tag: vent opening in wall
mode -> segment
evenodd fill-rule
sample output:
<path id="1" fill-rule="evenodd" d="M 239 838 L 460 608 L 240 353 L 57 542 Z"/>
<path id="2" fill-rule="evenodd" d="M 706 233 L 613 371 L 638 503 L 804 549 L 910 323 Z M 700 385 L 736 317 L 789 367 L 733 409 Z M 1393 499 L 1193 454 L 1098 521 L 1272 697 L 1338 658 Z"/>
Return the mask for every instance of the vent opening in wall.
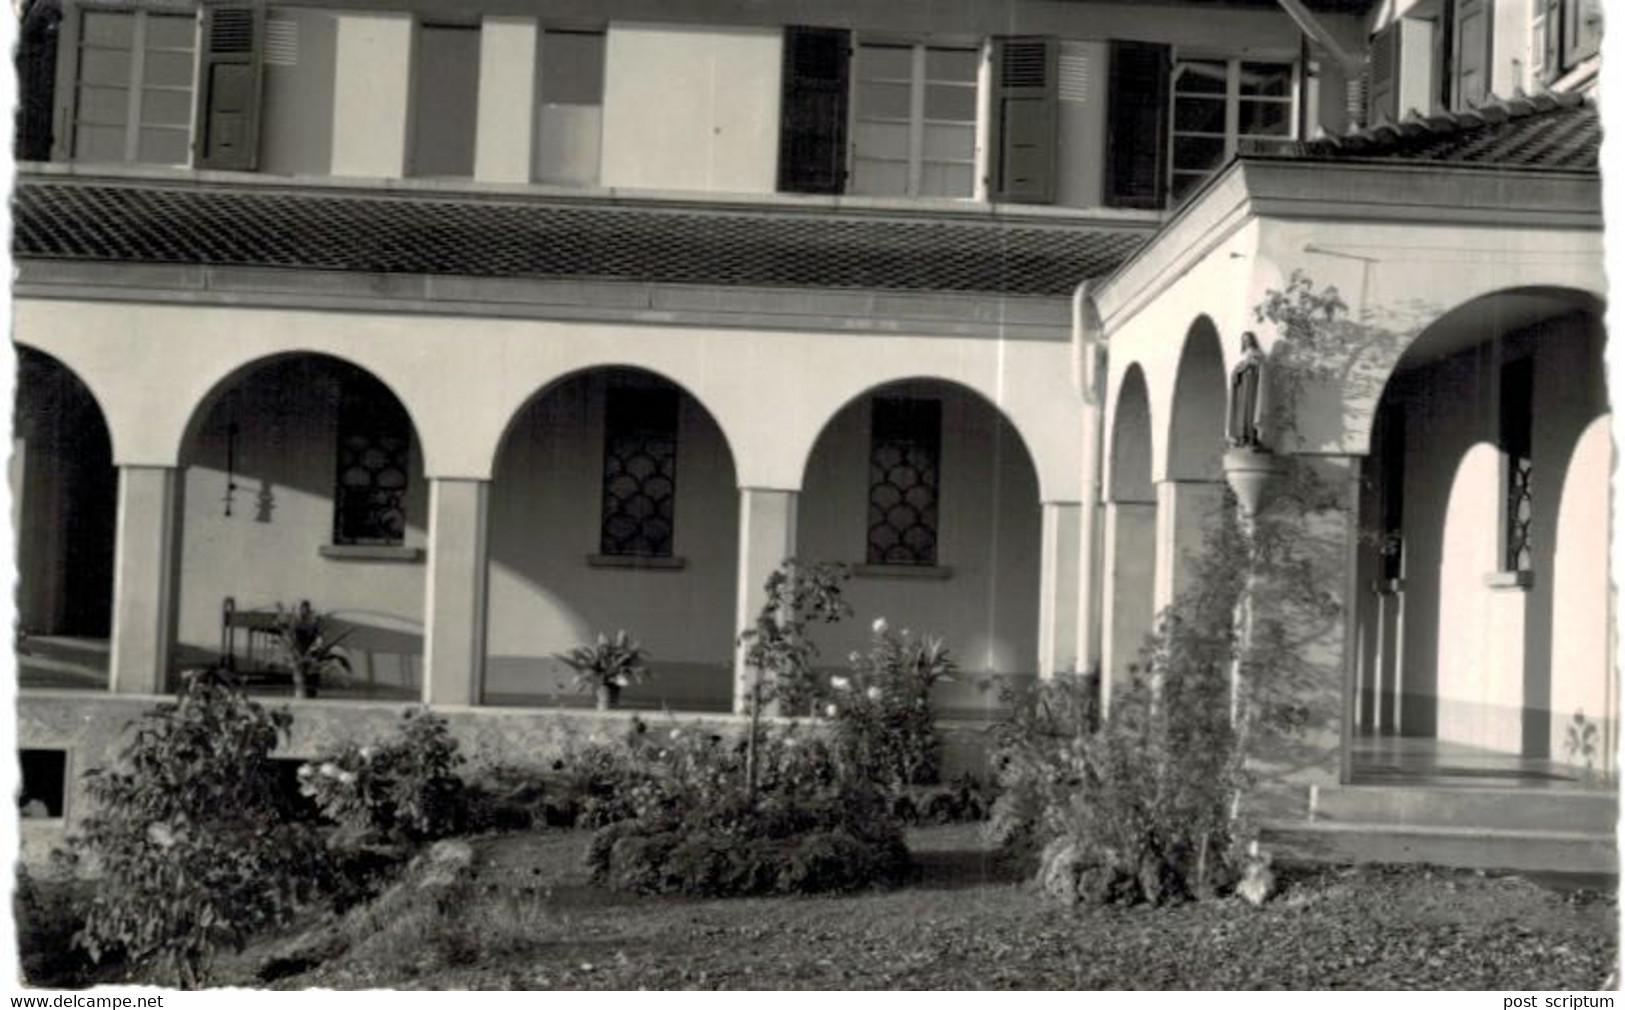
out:
<path id="1" fill-rule="evenodd" d="M 267 65 L 293 67 L 298 65 L 298 25 L 294 20 L 269 18 L 265 26 L 265 48 L 264 61 Z"/>
<path id="2" fill-rule="evenodd" d="M 253 48 L 254 9 L 246 7 L 213 9 L 209 37 L 209 48 L 215 53 L 251 53 Z"/>
<path id="3" fill-rule="evenodd" d="M 20 749 L 19 756 L 21 771 L 21 787 L 19 795 L 19 807 L 21 816 L 26 819 L 51 819 L 63 817 L 65 807 L 67 754 L 65 750 L 43 749 Z"/>

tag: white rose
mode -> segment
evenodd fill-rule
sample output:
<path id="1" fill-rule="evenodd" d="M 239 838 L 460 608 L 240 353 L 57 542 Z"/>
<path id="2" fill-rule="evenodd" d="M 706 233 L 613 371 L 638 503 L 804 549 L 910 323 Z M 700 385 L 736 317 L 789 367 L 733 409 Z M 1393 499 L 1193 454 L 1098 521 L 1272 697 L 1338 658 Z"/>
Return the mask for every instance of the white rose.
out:
<path id="1" fill-rule="evenodd" d="M 879 687 L 871 686 L 866 693 L 867 696 L 870 701 L 879 701 L 881 697 L 882 693 Z"/>
<path id="2" fill-rule="evenodd" d="M 882 635 L 886 633 L 889 627 L 887 620 L 883 616 L 875 619 L 871 626 L 873 634 L 878 635 Z"/>
<path id="3" fill-rule="evenodd" d="M 353 784 L 356 780 L 356 776 L 352 772 L 344 771 L 337 776 L 337 780 L 342 784 L 347 785 Z"/>
<path id="4" fill-rule="evenodd" d="M 299 767 L 297 774 L 298 778 L 307 778 L 311 776 L 313 772 L 311 766 L 308 764 L 304 764 Z"/>
<path id="5" fill-rule="evenodd" d="M 837 706 L 833 704 L 829 704 L 826 708 L 826 715 L 831 718 L 835 717 L 838 712 Z"/>
<path id="6" fill-rule="evenodd" d="M 339 769 L 331 762 L 326 762 L 320 768 L 320 773 L 325 777 L 331 778 L 337 776 Z"/>
<path id="7" fill-rule="evenodd" d="M 359 756 L 364 760 L 371 760 L 374 754 L 374 749 L 370 746 L 362 746 L 359 751 Z"/>
<path id="8" fill-rule="evenodd" d="M 832 688 L 839 691 L 845 691 L 850 689 L 850 681 L 847 677 L 841 676 L 833 676 L 830 682 Z"/>

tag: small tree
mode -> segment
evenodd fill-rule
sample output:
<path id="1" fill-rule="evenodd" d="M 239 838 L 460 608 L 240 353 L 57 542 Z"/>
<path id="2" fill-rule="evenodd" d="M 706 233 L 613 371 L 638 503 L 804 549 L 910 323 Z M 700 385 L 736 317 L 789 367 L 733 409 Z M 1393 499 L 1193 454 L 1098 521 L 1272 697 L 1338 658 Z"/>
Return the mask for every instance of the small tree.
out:
<path id="1" fill-rule="evenodd" d="M 804 709 L 816 698 L 814 662 L 819 651 L 809 632 L 812 625 L 834 623 L 852 614 L 840 588 L 850 573 L 841 565 L 803 562 L 789 557 L 770 575 L 765 584 L 766 598 L 753 626 L 740 634 L 746 664 L 752 672 L 749 705 L 750 724 L 747 739 L 747 790 L 753 797 L 755 788 L 760 717 L 764 706 L 776 701 L 789 710 Z"/>
<path id="2" fill-rule="evenodd" d="M 86 776 L 93 809 L 72 841 L 98 870 L 97 886 L 76 941 L 97 961 L 117 955 L 184 989 L 203 985 L 220 948 L 240 948 L 257 931 L 286 921 L 300 902 L 313 892 L 323 857 L 320 841 L 312 829 L 293 820 L 289 799 L 281 789 L 269 755 L 292 722 L 288 712 L 268 712 L 212 670 L 188 673 L 178 702 L 162 704 L 139 719 L 115 769 L 91 770 Z"/>

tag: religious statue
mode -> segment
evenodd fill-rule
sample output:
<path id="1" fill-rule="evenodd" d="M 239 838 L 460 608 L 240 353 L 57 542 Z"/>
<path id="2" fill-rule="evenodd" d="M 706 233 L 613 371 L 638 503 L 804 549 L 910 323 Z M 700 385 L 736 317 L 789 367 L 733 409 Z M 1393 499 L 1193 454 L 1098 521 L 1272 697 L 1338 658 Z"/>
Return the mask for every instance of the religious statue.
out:
<path id="1" fill-rule="evenodd" d="M 1266 359 L 1253 332 L 1242 333 L 1241 342 L 1241 358 L 1231 373 L 1230 378 L 1226 436 L 1228 444 L 1233 447 L 1264 448 L 1260 432 Z"/>

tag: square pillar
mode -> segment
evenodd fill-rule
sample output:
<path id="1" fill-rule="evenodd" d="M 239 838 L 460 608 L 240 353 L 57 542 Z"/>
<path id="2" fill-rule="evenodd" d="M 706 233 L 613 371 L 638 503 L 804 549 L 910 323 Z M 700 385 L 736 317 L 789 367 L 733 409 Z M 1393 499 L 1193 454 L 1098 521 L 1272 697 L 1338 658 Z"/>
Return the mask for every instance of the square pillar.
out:
<path id="1" fill-rule="evenodd" d="M 109 685 L 113 693 L 147 695 L 164 693 L 175 630 L 175 595 L 174 590 L 177 468 L 160 466 L 120 466 L 119 471 L 114 568 L 113 611 Z"/>
<path id="2" fill-rule="evenodd" d="M 425 663 L 423 701 L 430 705 L 472 705 L 480 702 L 484 670 L 487 621 L 488 502 L 490 481 L 473 479 L 435 478 L 430 481 L 429 527 L 425 609 Z"/>
<path id="3" fill-rule="evenodd" d="M 1080 584 L 1080 547 L 1083 505 L 1075 502 L 1045 502 L 1042 506 L 1042 527 L 1039 612 L 1039 675 L 1047 679 L 1058 673 L 1078 672 L 1080 666 L 1077 652 Z"/>
<path id="4" fill-rule="evenodd" d="M 765 583 L 774 570 L 787 558 L 795 556 L 798 495 L 797 491 L 760 488 L 741 488 L 737 587 L 736 634 L 753 626 L 757 615 L 766 601 Z M 744 649 L 735 644 L 734 712 L 746 713 L 753 673 L 744 662 Z"/>
<path id="5" fill-rule="evenodd" d="M 1171 605 L 1188 583 L 1194 567 L 1193 562 L 1203 549 L 1210 522 L 1223 506 L 1225 486 L 1221 481 L 1199 481 L 1169 480 L 1156 483 L 1156 550 L 1157 562 L 1154 586 L 1154 612 L 1160 614 Z"/>
<path id="6" fill-rule="evenodd" d="M 1156 504 L 1148 502 L 1114 501 L 1107 504 L 1104 517 L 1102 574 L 1105 591 L 1102 603 L 1102 699 L 1108 706 L 1114 688 L 1125 684 L 1155 623 L 1154 589 L 1156 546 Z"/>
<path id="7" fill-rule="evenodd" d="M 521 17 L 485 17 L 481 23 L 479 82 L 474 178 L 479 182 L 528 184 L 531 174 L 539 31 L 536 19 Z"/>

